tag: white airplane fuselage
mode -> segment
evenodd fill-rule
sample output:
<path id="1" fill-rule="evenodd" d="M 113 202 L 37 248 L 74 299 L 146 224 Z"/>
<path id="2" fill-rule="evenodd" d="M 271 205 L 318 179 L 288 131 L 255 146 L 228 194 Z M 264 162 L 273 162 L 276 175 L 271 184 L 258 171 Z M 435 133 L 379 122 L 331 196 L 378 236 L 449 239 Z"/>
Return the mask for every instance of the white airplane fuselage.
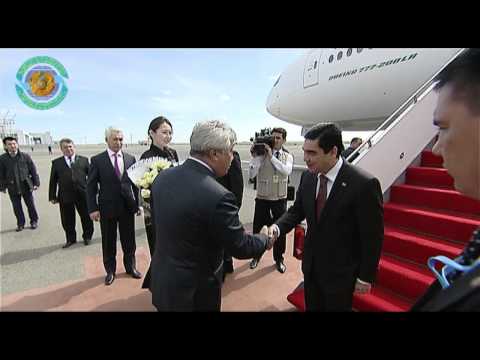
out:
<path id="1" fill-rule="evenodd" d="M 344 130 L 358 131 L 363 130 L 373 130 L 380 124 L 400 105 L 405 101 L 423 84 L 430 78 L 452 57 L 461 49 L 422 49 L 418 48 L 390 49 L 355 49 L 312 49 L 289 66 L 280 76 L 273 87 L 267 99 L 267 111 L 272 115 L 287 122 L 308 128 L 320 122 L 335 122 Z"/>

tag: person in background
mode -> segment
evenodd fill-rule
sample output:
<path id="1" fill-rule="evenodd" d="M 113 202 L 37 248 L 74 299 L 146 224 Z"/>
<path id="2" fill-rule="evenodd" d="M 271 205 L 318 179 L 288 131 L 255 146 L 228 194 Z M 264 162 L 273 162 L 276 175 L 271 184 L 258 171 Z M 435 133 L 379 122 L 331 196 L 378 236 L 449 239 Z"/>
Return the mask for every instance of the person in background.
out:
<path id="1" fill-rule="evenodd" d="M 257 192 L 255 201 L 255 205 L 253 225 L 253 233 L 258 233 L 263 225 L 270 225 L 284 214 L 287 208 L 287 198 L 288 178 L 293 169 L 293 158 L 291 154 L 283 148 L 287 135 L 286 129 L 280 128 L 271 129 L 274 140 L 274 148 L 272 149 L 265 143 L 265 155 L 258 155 L 254 153 L 252 146 L 251 153 L 252 157 L 249 167 L 249 175 L 250 179 L 257 177 Z M 275 243 L 273 251 L 273 256 L 276 268 L 280 273 L 284 273 L 286 269 L 283 256 L 285 252 L 286 244 L 286 235 L 284 232 Z M 250 269 L 255 269 L 258 265 L 260 258 L 253 258 L 250 264 Z"/>
<path id="2" fill-rule="evenodd" d="M 141 155 L 140 160 L 155 157 L 161 157 L 166 159 L 172 163 L 172 166 L 178 165 L 179 161 L 176 150 L 168 146 L 172 139 L 173 131 L 173 127 L 170 121 L 166 117 L 160 116 L 151 121 L 148 128 L 148 135 L 152 141 L 150 148 Z M 155 227 L 153 223 L 153 202 L 151 197 L 149 204 L 142 201 L 142 206 L 144 210 L 144 220 L 150 254 L 151 258 L 154 252 L 156 239 L 155 232 Z M 150 288 L 151 271 L 149 267 L 141 288 Z"/>
<path id="3" fill-rule="evenodd" d="M 75 208 L 77 211 L 81 220 L 83 232 L 82 238 L 85 245 L 89 245 L 93 235 L 94 229 L 93 223 L 88 214 L 86 196 L 87 177 L 89 169 L 89 163 L 88 158 L 77 154 L 73 140 L 66 138 L 60 139 L 60 146 L 63 156 L 52 161 L 49 187 L 49 201 L 53 204 L 59 204 L 62 226 L 65 232 L 66 238 L 66 244 L 62 247 L 66 249 L 77 242 L 75 226 L 76 220 Z"/>
<path id="4" fill-rule="evenodd" d="M 110 286 L 115 279 L 116 269 L 116 254 L 117 228 L 120 234 L 120 240 L 123 252 L 123 261 L 126 272 L 135 279 L 140 279 L 142 275 L 136 268 L 135 259 L 136 244 L 135 239 L 135 223 L 134 214 L 141 215 L 141 210 L 139 206 L 139 191 L 129 178 L 126 170 L 136 162 L 135 157 L 122 151 L 124 135 L 121 129 L 110 127 L 105 130 L 105 140 L 108 146 L 107 150 L 92 157 L 87 180 L 87 204 L 90 217 L 93 221 L 100 221 L 102 240 L 103 263 L 107 274 L 105 278 L 105 285 Z"/>
<path id="5" fill-rule="evenodd" d="M 6 153 L 0 156 L 0 191 L 5 193 L 7 189 L 17 221 L 17 225 L 16 232 L 23 231 L 25 224 L 25 217 L 21 201 L 22 196 L 27 207 L 30 220 L 31 229 L 37 229 L 39 217 L 34 202 L 33 192 L 39 188 L 40 184 L 40 180 L 34 163 L 29 155 L 20 151 L 18 146 L 17 139 L 13 137 L 7 136 L 3 140 Z"/>
<path id="6" fill-rule="evenodd" d="M 345 150 L 341 154 L 344 159 L 346 159 L 361 145 L 363 141 L 362 139 L 358 137 L 354 137 L 351 141 L 350 146 Z M 351 158 L 347 160 L 351 163 L 358 157 L 359 153 L 357 153 Z"/>
<path id="7" fill-rule="evenodd" d="M 230 167 L 226 175 L 222 177 L 217 178 L 217 181 L 221 184 L 228 190 L 232 192 L 235 196 L 238 209 L 240 209 L 242 204 L 243 194 L 243 189 L 244 185 L 242 172 L 240 155 L 237 151 L 233 151 L 233 159 Z M 233 258 L 226 249 L 224 252 L 224 265 L 223 280 L 225 280 L 225 275 L 228 273 L 234 273 Z"/>

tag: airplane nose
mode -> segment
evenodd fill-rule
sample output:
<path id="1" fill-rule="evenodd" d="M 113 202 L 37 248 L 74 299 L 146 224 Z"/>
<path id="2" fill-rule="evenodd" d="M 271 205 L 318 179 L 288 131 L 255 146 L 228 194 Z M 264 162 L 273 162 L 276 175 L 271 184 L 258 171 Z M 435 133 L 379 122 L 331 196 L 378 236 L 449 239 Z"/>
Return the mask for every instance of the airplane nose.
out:
<path id="1" fill-rule="evenodd" d="M 277 89 L 273 88 L 270 92 L 270 93 L 267 99 L 266 108 L 269 113 L 274 116 L 279 116 L 280 114 L 280 105 L 279 107 L 280 101 L 280 97 Z"/>

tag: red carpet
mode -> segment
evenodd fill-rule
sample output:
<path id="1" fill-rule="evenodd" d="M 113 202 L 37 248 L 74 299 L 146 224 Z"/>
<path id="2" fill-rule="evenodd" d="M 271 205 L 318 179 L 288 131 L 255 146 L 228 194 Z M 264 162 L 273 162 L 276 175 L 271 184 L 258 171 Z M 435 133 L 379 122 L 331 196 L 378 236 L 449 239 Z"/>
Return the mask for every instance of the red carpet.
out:
<path id="1" fill-rule="evenodd" d="M 392 186 L 389 202 L 384 204 L 385 236 L 377 279 L 372 293 L 367 295 L 355 295 L 353 303 L 354 310 L 375 312 L 380 311 L 399 312 L 408 311 L 412 304 L 423 294 L 435 278 L 426 265 L 428 258 L 437 255 L 444 255 L 451 258 L 458 256 L 476 228 L 480 226 L 480 202 L 464 196 L 454 190 L 453 179 L 442 166 L 443 158 L 434 155 L 430 150 L 422 153 L 421 167 L 411 167 L 406 171 L 406 184 Z M 301 311 L 305 309 L 302 286 L 300 286 L 286 298 Z"/>

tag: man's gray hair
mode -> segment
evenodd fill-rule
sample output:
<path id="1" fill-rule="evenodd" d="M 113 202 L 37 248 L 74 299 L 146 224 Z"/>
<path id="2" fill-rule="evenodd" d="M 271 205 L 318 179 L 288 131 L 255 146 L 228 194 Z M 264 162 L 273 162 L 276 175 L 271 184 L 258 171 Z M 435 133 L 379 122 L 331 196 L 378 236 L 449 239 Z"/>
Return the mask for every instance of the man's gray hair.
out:
<path id="1" fill-rule="evenodd" d="M 211 120 L 209 121 L 200 122 L 195 125 L 190 138 L 190 148 L 191 146 L 190 154 L 205 154 L 210 150 L 218 150 L 229 151 L 236 142 L 236 135 L 234 131 L 230 126 L 223 122 L 218 120 Z"/>
<path id="2" fill-rule="evenodd" d="M 118 128 L 113 126 L 109 126 L 105 131 L 105 137 L 106 141 L 113 133 L 119 133 L 119 132 L 123 133 L 123 131 L 122 130 Z"/>

